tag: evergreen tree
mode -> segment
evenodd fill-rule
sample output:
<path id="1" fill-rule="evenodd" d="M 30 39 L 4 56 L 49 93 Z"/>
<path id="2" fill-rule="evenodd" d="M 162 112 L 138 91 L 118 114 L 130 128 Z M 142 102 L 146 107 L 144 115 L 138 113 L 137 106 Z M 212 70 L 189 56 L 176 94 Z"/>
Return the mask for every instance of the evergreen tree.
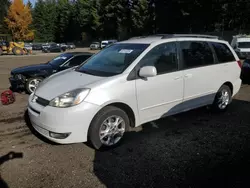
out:
<path id="1" fill-rule="evenodd" d="M 94 36 L 95 38 L 95 35 L 97 32 L 99 25 L 99 16 L 97 10 L 97 4 L 96 0 L 77 0 L 75 4 L 75 20 L 79 25 L 81 30 L 81 34 L 88 37 L 89 36 Z"/>
<path id="2" fill-rule="evenodd" d="M 149 2 L 146 0 L 137 0 L 139 1 L 134 1 L 131 7 L 131 14 L 132 26 L 133 30 L 132 31 L 134 35 L 143 35 L 149 33 L 150 28 L 149 30 L 148 26 L 150 19 L 149 6 Z"/>
<path id="3" fill-rule="evenodd" d="M 44 41 L 54 41 L 55 39 L 57 15 L 56 6 L 56 0 L 38 0 L 35 5 L 34 10 L 33 17 L 34 21 L 35 35 L 37 40 Z"/>
<path id="4" fill-rule="evenodd" d="M 68 0 L 58 0 L 57 4 L 57 8 L 56 10 L 58 14 L 57 13 L 56 27 L 57 25 L 56 32 L 56 41 L 61 42 L 65 42 L 67 27 L 68 29 L 71 13 L 71 6 Z"/>
<path id="5" fill-rule="evenodd" d="M 100 15 L 101 27 L 101 31 L 103 35 L 104 38 L 108 38 L 117 37 L 120 39 L 125 38 L 125 37 L 128 33 L 131 26 L 131 25 L 127 24 L 130 23 L 130 1 L 126 0 L 101 0 L 100 2 L 101 8 L 99 13 Z"/>
<path id="6" fill-rule="evenodd" d="M 7 27 L 4 21 L 4 17 L 8 16 L 7 15 L 8 9 L 10 5 L 10 1 L 8 0 L 1 0 L 0 13 L 0 34 L 3 33 L 7 33 Z"/>

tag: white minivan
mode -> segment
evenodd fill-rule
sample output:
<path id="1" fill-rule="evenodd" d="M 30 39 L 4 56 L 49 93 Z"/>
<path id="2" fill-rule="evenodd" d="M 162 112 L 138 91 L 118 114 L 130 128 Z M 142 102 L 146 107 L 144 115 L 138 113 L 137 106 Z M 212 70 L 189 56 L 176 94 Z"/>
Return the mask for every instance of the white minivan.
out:
<path id="1" fill-rule="evenodd" d="M 215 110 L 220 111 L 226 110 L 234 95 L 239 91 L 241 84 L 240 74 L 241 66 L 239 59 L 234 51 L 227 42 L 212 36 L 178 34 L 180 35 L 157 35 L 128 40 L 116 43 L 104 49 L 78 66 L 53 75 L 44 80 L 29 98 L 28 107 L 29 117 L 34 128 L 41 134 L 54 142 L 63 144 L 84 142 L 88 141 L 97 149 L 117 145 L 122 139 L 126 131 L 133 127 L 168 116 L 203 106 L 211 105 Z"/>

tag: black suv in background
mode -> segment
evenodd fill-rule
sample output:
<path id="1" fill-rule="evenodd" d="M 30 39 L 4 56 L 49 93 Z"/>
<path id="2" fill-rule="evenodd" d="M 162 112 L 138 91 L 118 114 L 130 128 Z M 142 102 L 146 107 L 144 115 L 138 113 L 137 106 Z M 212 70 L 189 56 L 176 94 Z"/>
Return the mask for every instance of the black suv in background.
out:
<path id="1" fill-rule="evenodd" d="M 42 50 L 44 53 L 55 52 L 65 52 L 67 48 L 66 46 L 62 46 L 58 44 L 54 43 L 50 44 L 45 46 L 43 46 Z"/>
<path id="2" fill-rule="evenodd" d="M 11 71 L 11 76 L 9 79 L 11 86 L 11 90 L 22 92 L 20 91 L 25 91 L 29 94 L 30 94 L 35 91 L 35 90 L 37 86 L 42 80 L 51 75 L 60 71 L 76 66 L 80 65 L 82 63 L 93 55 L 92 53 L 82 52 L 73 52 L 71 53 L 64 53 L 56 57 L 50 61 L 46 63 L 42 64 L 31 65 L 22 67 L 16 68 Z"/>

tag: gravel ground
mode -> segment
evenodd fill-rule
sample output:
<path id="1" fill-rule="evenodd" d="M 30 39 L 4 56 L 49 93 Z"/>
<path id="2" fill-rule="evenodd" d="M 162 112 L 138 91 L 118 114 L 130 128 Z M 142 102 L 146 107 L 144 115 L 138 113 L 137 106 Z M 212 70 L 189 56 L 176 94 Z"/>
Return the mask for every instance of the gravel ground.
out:
<path id="1" fill-rule="evenodd" d="M 248 170 L 250 166 L 250 86 L 243 85 L 228 111 L 222 114 L 214 114 L 204 108 L 195 110 L 146 124 L 129 132 L 122 145 L 109 151 L 97 152 L 85 144 L 58 145 L 50 143 L 36 134 L 32 133 L 28 127 L 29 123 L 25 117 L 25 113 L 28 95 L 22 94 L 16 94 L 16 102 L 8 106 L 0 106 L 0 187 L 21 188 L 58 187 L 62 188 L 99 187 L 181 187 L 250 187 L 250 174 Z M 9 87 L 8 80 L 9 71 L 15 67 L 31 64 L 45 62 L 52 58 L 55 54 L 38 55 L 17 57 L 13 56 L 0 56 L 0 92 Z M 23 157 L 18 159 L 8 160 L 3 157 L 11 151 L 22 153 Z"/>

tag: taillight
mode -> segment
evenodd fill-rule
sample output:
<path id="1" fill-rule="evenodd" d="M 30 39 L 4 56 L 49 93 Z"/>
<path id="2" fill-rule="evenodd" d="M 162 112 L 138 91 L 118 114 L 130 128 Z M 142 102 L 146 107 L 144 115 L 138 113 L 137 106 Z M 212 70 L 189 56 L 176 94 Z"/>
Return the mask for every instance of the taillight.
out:
<path id="1" fill-rule="evenodd" d="M 240 68 L 242 68 L 242 64 L 240 60 L 237 61 L 237 62 Z"/>

